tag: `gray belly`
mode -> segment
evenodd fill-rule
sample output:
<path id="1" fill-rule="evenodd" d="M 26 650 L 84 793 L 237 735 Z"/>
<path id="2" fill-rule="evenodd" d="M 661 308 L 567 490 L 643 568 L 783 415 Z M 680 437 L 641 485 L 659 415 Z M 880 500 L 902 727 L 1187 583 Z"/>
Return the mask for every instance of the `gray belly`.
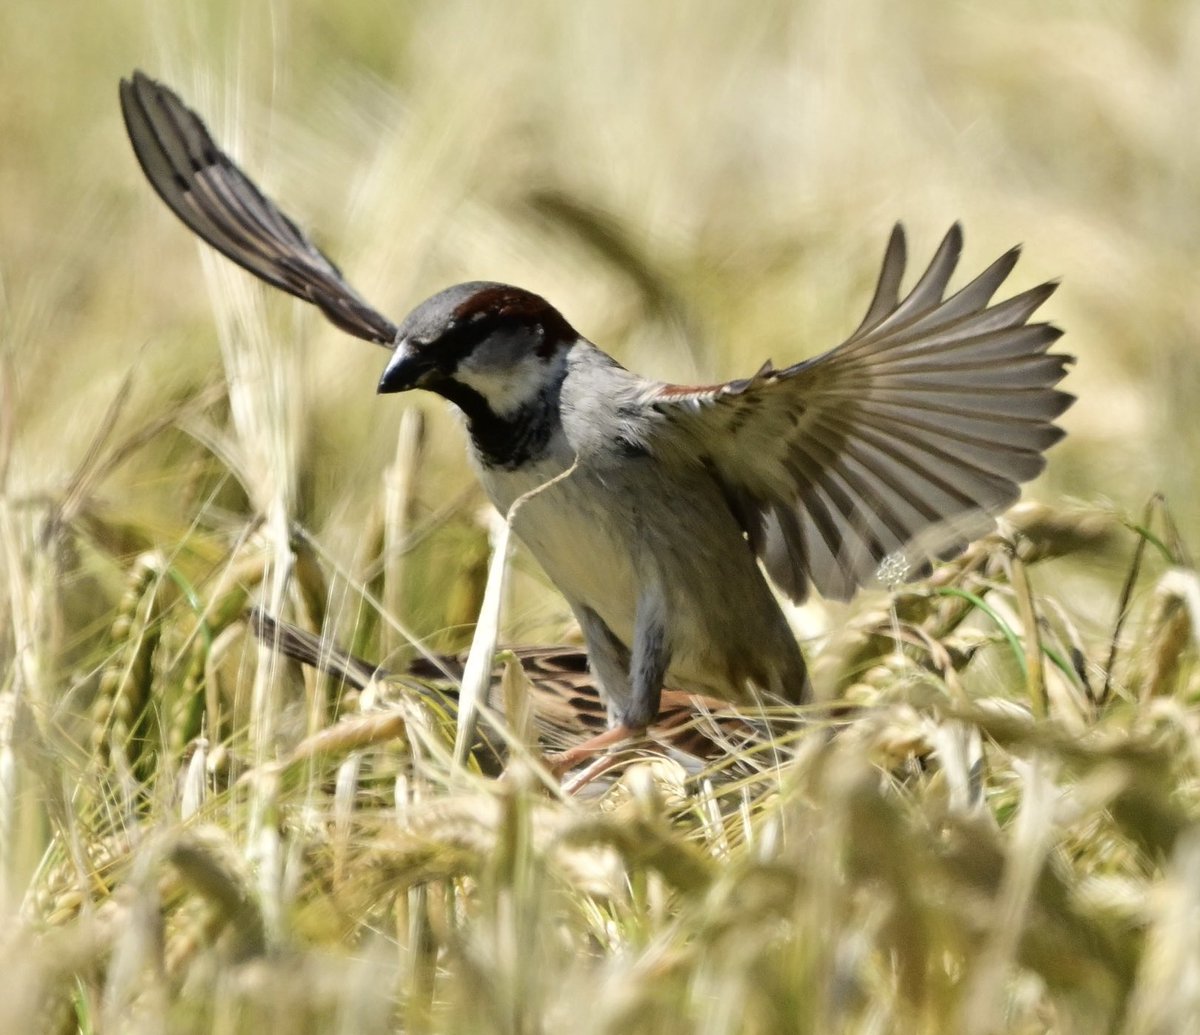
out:
<path id="1" fill-rule="evenodd" d="M 634 568 L 637 546 L 634 531 L 634 506 L 628 486 L 614 484 L 614 480 L 578 469 L 555 484 L 526 496 L 566 469 L 562 464 L 544 463 L 531 470 L 519 472 L 483 472 L 480 479 L 499 512 L 506 515 L 517 500 L 524 496 L 515 513 L 513 529 L 558 589 L 574 604 L 585 605 L 598 614 L 621 641 L 632 642 L 637 593 Z"/>
<path id="2" fill-rule="evenodd" d="M 738 525 L 718 495 L 700 479 L 651 480 L 646 471 L 627 464 L 615 470 L 578 470 L 520 504 L 514 523 L 515 531 L 570 603 L 591 608 L 626 647 L 632 646 L 639 594 L 659 594 L 665 606 L 672 657 L 668 684 L 733 700 L 746 700 L 748 683 L 793 697 L 777 676 L 790 685 L 803 684 L 803 664 L 789 627 Z M 517 498 L 565 469 L 561 464 L 523 473 L 488 473 L 484 483 L 502 514 Z M 648 507 L 645 497 L 647 483 L 655 485 L 655 496 Z"/>

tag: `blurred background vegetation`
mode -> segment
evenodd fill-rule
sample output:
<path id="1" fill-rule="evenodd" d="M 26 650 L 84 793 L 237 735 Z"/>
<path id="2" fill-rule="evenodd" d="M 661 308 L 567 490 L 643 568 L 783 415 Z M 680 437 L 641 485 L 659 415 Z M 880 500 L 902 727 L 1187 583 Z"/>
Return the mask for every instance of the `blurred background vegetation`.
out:
<path id="1" fill-rule="evenodd" d="M 0 6 L 0 568 L 8 582 L 0 607 L 0 691 L 40 708 L 39 723 L 65 737 L 62 757 L 16 764 L 57 766 L 74 782 L 94 761 L 80 723 L 121 648 L 112 631 L 147 550 L 165 558 L 185 596 L 235 609 L 250 596 L 238 545 L 274 528 L 276 555 L 303 530 L 308 622 L 383 657 L 406 651 L 405 637 L 360 601 L 363 588 L 377 592 L 391 618 L 447 650 L 468 641 L 487 564 L 487 541 L 456 421 L 435 400 L 374 395 L 385 354 L 341 335 L 300 304 L 269 296 L 198 248 L 142 180 L 121 126 L 116 82 L 136 67 L 164 80 L 203 114 L 216 135 L 382 311 L 396 317 L 437 288 L 471 278 L 513 282 L 548 296 L 584 334 L 639 372 L 684 382 L 723 378 L 812 355 L 840 341 L 861 318 L 892 222 L 907 224 L 912 264 L 920 266 L 955 219 L 967 230 L 961 283 L 1016 242 L 1026 247 L 1010 291 L 1062 278 L 1044 314 L 1069 332 L 1062 345 L 1080 360 L 1064 386 L 1080 398 L 1062 421 L 1069 433 L 1028 497 L 1136 517 L 1154 491 L 1164 493 L 1185 544 L 1199 542 L 1200 316 L 1194 281 L 1200 262 L 1200 7 L 1187 0 L 915 3 L 764 0 L 758 3 L 348 2 L 39 4 L 18 0 Z M 1036 574 L 1038 589 L 1066 602 L 1094 660 L 1102 658 L 1136 540 L 1132 535 Z M 31 805 L 40 785 L 11 777 L 23 804 L 5 811 L 4 908 L 14 911 L 71 824 L 65 811 Z M 571 635 L 568 612 L 530 562 L 518 554 L 506 639 L 547 642 Z M 796 622 L 815 638 L 844 620 L 815 603 Z M 917 1009 L 922 1030 L 937 1030 L 943 990 Z M 279 575 L 265 596 L 300 607 Z M 92 818 L 115 800 L 105 790 L 87 807 Z M 1133 963 L 1111 964 L 1125 993 Z M 725 1014 L 706 1030 L 738 1030 Z"/>
<path id="2" fill-rule="evenodd" d="M 1064 284 L 1045 313 L 1068 330 L 1064 345 L 1081 359 L 1066 386 L 1080 397 L 1037 497 L 1109 500 L 1123 513 L 1161 490 L 1186 528 L 1200 517 L 1194 466 L 1200 423 L 1189 419 L 1200 382 L 1193 277 L 1200 240 L 1198 136 L 1188 129 L 1199 95 L 1200 14 L 1189 2 L 897 5 L 864 1 L 849 7 L 821 3 L 705 4 L 312 4 L 94 5 L 84 12 L 9 3 L 0 14 L 5 46 L 0 164 L 7 489 L 15 498 L 51 492 L 78 466 L 123 378 L 133 379 L 119 419 L 132 426 L 222 375 L 209 294 L 190 239 L 148 192 L 127 146 L 113 98 L 118 77 L 139 66 L 173 84 L 382 309 L 396 316 L 444 284 L 477 277 L 515 282 L 549 296 L 581 330 L 636 370 L 681 381 L 746 373 L 768 356 L 781 364 L 834 345 L 860 318 L 891 222 L 905 220 L 918 264 L 956 218 L 966 227 L 965 272 L 974 272 L 1016 241 L 1026 246 L 1012 289 L 1060 276 Z M 430 474 L 419 493 L 425 514 L 470 484 L 452 423 L 432 399 L 379 400 L 372 390 L 384 357 L 323 327 L 317 315 L 271 298 L 266 304 L 286 385 L 295 513 L 341 558 L 357 543 L 406 406 L 430 412 Z M 172 449 L 152 446 L 104 480 L 101 506 L 141 519 L 195 521 L 194 474 Z M 536 626 L 556 614 L 517 617 Z"/>

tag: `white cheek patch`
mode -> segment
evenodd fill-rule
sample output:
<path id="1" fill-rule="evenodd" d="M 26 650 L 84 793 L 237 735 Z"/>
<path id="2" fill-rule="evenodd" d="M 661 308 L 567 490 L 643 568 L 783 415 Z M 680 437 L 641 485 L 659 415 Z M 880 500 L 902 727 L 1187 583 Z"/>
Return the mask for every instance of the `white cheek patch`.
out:
<path id="1" fill-rule="evenodd" d="M 466 357 L 454 374 L 454 380 L 476 391 L 487 403 L 492 412 L 501 417 L 507 417 L 533 402 L 556 378 L 556 374 L 566 361 L 561 352 L 548 362 L 533 354 L 524 355 L 514 363 L 503 368 L 493 365 L 480 366 L 472 363 L 472 357 Z"/>

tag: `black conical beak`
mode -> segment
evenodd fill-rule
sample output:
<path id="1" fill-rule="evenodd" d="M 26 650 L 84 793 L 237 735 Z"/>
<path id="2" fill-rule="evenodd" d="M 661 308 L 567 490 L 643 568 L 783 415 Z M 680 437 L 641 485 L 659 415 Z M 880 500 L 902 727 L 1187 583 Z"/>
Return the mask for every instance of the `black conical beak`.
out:
<path id="1" fill-rule="evenodd" d="M 377 393 L 384 394 L 401 392 L 424 387 L 430 376 L 435 373 L 435 364 L 430 357 L 413 348 L 402 341 L 397 346 L 377 385 Z"/>

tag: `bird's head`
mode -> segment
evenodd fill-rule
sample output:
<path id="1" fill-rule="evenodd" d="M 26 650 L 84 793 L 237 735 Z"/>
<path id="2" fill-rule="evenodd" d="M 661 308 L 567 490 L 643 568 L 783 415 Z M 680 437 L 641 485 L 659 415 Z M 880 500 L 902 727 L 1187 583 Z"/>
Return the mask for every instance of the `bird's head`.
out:
<path id="1" fill-rule="evenodd" d="M 539 295 L 511 286 L 488 282 L 470 282 L 447 288 L 421 303 L 403 321 L 397 333 L 395 352 L 379 382 L 378 393 L 392 393 L 418 388 L 438 393 L 469 413 L 482 404 L 496 417 L 504 418 L 527 406 L 561 376 L 566 351 L 580 338 L 563 316 Z"/>

